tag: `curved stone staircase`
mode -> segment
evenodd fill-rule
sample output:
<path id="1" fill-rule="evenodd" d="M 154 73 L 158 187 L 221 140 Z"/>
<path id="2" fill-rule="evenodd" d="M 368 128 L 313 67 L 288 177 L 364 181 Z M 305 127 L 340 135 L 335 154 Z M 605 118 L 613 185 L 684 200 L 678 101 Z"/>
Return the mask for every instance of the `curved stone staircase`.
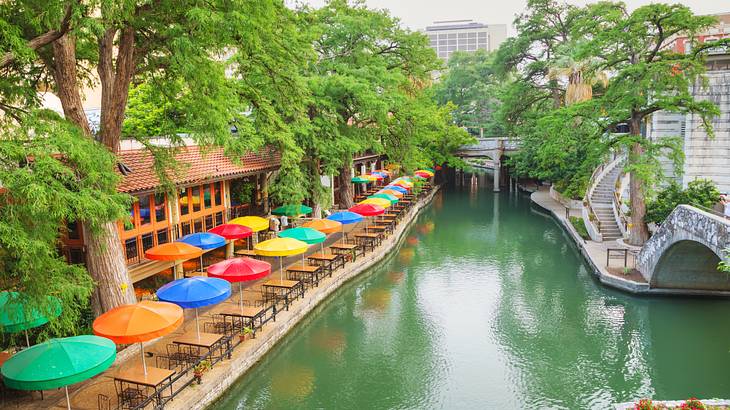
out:
<path id="1" fill-rule="evenodd" d="M 610 241 L 618 239 L 622 237 L 622 233 L 616 221 L 613 209 L 613 197 L 617 180 L 621 174 L 622 170 L 622 166 L 615 166 L 612 170 L 602 176 L 602 177 L 597 183 L 590 196 L 593 211 L 598 221 L 598 227 L 603 241 Z"/>

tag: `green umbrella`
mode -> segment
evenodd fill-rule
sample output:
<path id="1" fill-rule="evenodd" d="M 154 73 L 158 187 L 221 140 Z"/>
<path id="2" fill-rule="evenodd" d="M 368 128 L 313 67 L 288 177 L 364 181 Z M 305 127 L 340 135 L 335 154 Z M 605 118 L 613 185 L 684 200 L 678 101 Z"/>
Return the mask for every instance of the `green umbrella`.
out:
<path id="1" fill-rule="evenodd" d="M 385 199 L 389 201 L 393 204 L 397 203 L 399 201 L 398 198 L 392 195 L 384 193 L 377 193 L 372 195 L 368 198 L 380 198 Z"/>
<path id="2" fill-rule="evenodd" d="M 308 214 L 312 212 L 312 208 L 304 205 L 285 205 L 277 208 L 272 211 L 272 214 L 277 215 L 283 215 L 295 217 L 296 216 Z"/>
<path id="3" fill-rule="evenodd" d="M 13 333 L 23 331 L 40 326 L 48 322 L 49 318 L 38 309 L 34 308 L 29 311 L 23 305 L 21 301 L 21 295 L 17 292 L 4 291 L 0 293 L 0 330 L 5 333 Z M 59 316 L 62 310 L 60 301 L 56 298 L 52 296 L 47 296 L 48 304 L 52 319 Z M 26 331 L 26 341 L 29 347 L 28 335 Z"/>
<path id="4" fill-rule="evenodd" d="M 314 244 L 322 244 L 326 239 L 326 234 L 323 233 L 312 228 L 302 227 L 287 229 L 279 233 L 278 237 L 287 238 L 291 238 L 299 240 L 306 243 L 310 245 Z M 304 254 L 302 254 L 302 262 L 304 266 Z M 321 245 L 321 249 L 323 253 L 323 246 Z"/>
<path id="5" fill-rule="evenodd" d="M 66 391 L 67 405 L 70 410 L 70 402 L 66 386 L 86 380 L 104 371 L 112 365 L 116 357 L 116 346 L 114 342 L 106 338 L 88 335 L 52 339 L 19 352 L 5 362 L 1 370 L 3 382 L 7 387 L 18 390 L 46 390 L 64 387 Z"/>
<path id="6" fill-rule="evenodd" d="M 372 182 L 371 180 L 363 177 L 357 176 L 358 177 L 353 177 L 351 180 L 352 183 L 362 183 L 366 184 Z"/>
<path id="7" fill-rule="evenodd" d="M 430 172 L 435 174 L 436 171 L 432 168 L 423 168 L 426 170 L 430 171 Z"/>

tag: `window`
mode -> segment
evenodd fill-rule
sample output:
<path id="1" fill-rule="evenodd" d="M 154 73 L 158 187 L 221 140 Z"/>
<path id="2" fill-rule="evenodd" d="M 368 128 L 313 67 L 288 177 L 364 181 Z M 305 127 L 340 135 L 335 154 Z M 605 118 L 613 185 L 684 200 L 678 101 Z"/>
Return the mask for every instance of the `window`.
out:
<path id="1" fill-rule="evenodd" d="M 141 236 L 142 247 L 142 251 L 144 252 L 153 247 L 154 247 L 154 233 L 149 233 Z"/>
<path id="2" fill-rule="evenodd" d="M 470 39 L 475 38 L 477 37 L 477 33 L 475 32 L 472 32 L 468 33 L 468 38 Z"/>
<path id="3" fill-rule="evenodd" d="M 221 212 L 219 212 L 215 214 L 215 225 L 217 226 L 223 224 L 223 213 Z"/>
<path id="4" fill-rule="evenodd" d="M 67 239 L 74 240 L 80 240 L 81 238 L 80 225 L 76 222 L 71 222 L 67 223 L 67 234 L 66 232 Z"/>
<path id="5" fill-rule="evenodd" d="M 189 222 L 184 222 L 182 223 L 181 224 L 181 236 L 184 236 L 189 234 L 192 233 L 191 228 L 191 223 Z"/>
<path id="6" fill-rule="evenodd" d="M 467 37 L 467 33 L 458 33 L 458 38 L 461 39 L 466 39 Z"/>
<path id="7" fill-rule="evenodd" d="M 129 231 L 134 229 L 135 227 L 135 219 L 134 204 L 132 204 L 130 209 L 129 211 L 130 217 L 129 219 L 124 221 L 124 227 L 125 231 Z"/>
<path id="8" fill-rule="evenodd" d="M 201 208 L 200 197 L 200 188 L 199 186 L 195 186 L 191 188 L 191 200 L 193 208 L 193 212 L 199 212 Z"/>
<path id="9" fill-rule="evenodd" d="M 169 237 L 168 230 L 165 229 L 157 231 L 157 239 L 158 245 L 163 244 L 169 242 Z"/>
<path id="10" fill-rule="evenodd" d="M 152 222 L 151 215 L 151 211 L 150 202 L 152 197 L 151 195 L 148 195 L 138 198 L 138 203 L 140 219 L 140 225 L 147 225 Z"/>
<path id="11" fill-rule="evenodd" d="M 194 232 L 198 233 L 199 232 L 203 232 L 203 218 L 199 218 L 194 221 Z"/>
<path id="12" fill-rule="evenodd" d="M 205 217 L 205 230 L 207 230 L 211 229 L 215 226 L 214 223 L 214 217 L 213 215 L 209 215 Z"/>
<path id="13" fill-rule="evenodd" d="M 451 39 L 455 39 L 457 38 L 457 34 L 455 33 L 450 33 L 452 34 L 448 34 L 448 38 Z"/>
<path id="14" fill-rule="evenodd" d="M 222 198 L 223 186 L 223 182 L 221 181 L 216 184 L 214 184 L 215 198 L 215 205 L 218 206 L 222 206 L 223 204 Z"/>
<path id="15" fill-rule="evenodd" d="M 179 191 L 179 198 L 180 214 L 182 215 L 186 215 L 190 213 L 189 204 L 188 189 L 184 188 Z"/>
<path id="16" fill-rule="evenodd" d="M 167 213 L 166 206 L 166 195 L 161 193 L 156 193 L 154 196 L 155 218 L 155 222 L 161 222 L 166 220 Z"/>
<path id="17" fill-rule="evenodd" d="M 478 34 L 478 38 L 481 39 L 486 39 L 487 37 L 487 32 L 479 32 Z"/>
<path id="18" fill-rule="evenodd" d="M 137 237 L 126 239 L 125 244 L 126 258 L 129 260 L 136 260 L 138 257 L 137 241 Z"/>
<path id="19" fill-rule="evenodd" d="M 204 207 L 205 209 L 209 209 L 212 205 L 211 186 L 210 184 L 206 184 L 204 187 L 203 193 Z"/>

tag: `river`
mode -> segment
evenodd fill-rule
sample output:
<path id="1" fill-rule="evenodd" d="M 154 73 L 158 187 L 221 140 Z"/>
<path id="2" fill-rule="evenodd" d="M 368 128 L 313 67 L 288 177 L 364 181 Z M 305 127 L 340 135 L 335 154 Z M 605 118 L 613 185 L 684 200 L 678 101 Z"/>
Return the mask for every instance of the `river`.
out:
<path id="1" fill-rule="evenodd" d="M 558 224 L 521 194 L 498 193 L 470 186 L 445 190 L 424 210 L 393 257 L 340 289 L 227 392 L 213 409 L 427 409 L 609 408 L 612 403 L 644 397 L 667 399 L 730 397 L 730 328 L 727 324 L 730 302 L 721 299 L 636 297 L 601 286 L 592 276 L 577 249 Z"/>

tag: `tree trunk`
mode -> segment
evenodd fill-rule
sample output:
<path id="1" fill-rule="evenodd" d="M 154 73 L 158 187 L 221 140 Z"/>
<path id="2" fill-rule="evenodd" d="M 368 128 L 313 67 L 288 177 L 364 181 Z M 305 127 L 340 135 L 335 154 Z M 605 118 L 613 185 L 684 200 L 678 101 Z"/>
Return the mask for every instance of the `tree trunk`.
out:
<path id="1" fill-rule="evenodd" d="M 630 197 L 631 223 L 629 239 L 629 244 L 636 246 L 642 246 L 649 238 L 649 233 L 647 225 L 644 220 L 646 213 L 646 206 L 643 186 L 645 182 L 638 176 L 636 172 L 631 172 L 630 177 Z M 631 151 L 629 154 L 629 164 L 634 164 L 641 160 L 644 151 L 643 147 L 640 143 L 636 142 L 631 147 Z M 641 131 L 640 128 L 641 122 L 641 118 L 633 118 L 630 122 L 630 131 L 633 136 L 640 136 Z"/>
<path id="2" fill-rule="evenodd" d="M 92 297 L 92 310 L 98 315 L 118 305 L 135 302 L 135 298 L 130 281 L 120 240 L 118 234 L 116 221 L 111 221 L 104 223 L 97 229 L 91 229 L 88 223 L 83 223 L 86 258 L 87 269 L 96 285 L 95 293 Z M 54 43 L 53 51 L 54 57 L 54 74 L 58 95 L 67 118 L 81 128 L 86 136 L 92 137 L 86 116 L 84 112 L 76 72 L 75 43 L 73 37 L 65 36 Z"/>
<path id="3" fill-rule="evenodd" d="M 351 161 L 346 161 L 345 165 L 344 165 L 339 177 L 340 179 L 339 189 L 340 203 L 340 207 L 344 209 L 348 209 L 354 205 L 353 197 L 354 197 L 353 185 L 351 181 L 352 177 L 353 177 L 352 172 Z"/>

